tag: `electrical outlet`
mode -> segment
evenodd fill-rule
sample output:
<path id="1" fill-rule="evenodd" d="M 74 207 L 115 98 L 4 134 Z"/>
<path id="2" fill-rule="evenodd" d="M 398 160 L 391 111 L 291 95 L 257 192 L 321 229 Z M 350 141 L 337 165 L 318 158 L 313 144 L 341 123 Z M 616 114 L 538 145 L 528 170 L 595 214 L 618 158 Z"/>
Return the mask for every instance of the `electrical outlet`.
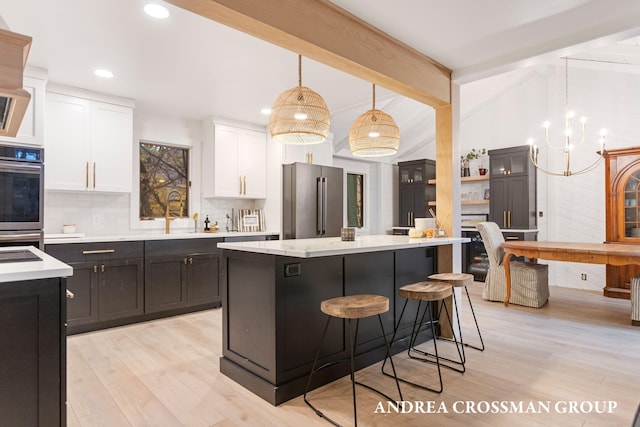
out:
<path id="1" fill-rule="evenodd" d="M 587 279 L 587 274 L 583 273 L 581 275 L 581 280 L 586 281 Z"/>

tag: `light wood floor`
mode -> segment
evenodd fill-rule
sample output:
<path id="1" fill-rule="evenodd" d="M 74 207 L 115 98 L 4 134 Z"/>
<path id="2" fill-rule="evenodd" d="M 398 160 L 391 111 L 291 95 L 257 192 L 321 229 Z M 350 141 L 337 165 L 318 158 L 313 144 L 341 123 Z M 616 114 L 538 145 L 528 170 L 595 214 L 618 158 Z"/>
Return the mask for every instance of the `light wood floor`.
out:
<path id="1" fill-rule="evenodd" d="M 467 373 L 444 370 L 444 393 L 436 394 L 404 386 L 404 401 L 434 401 L 436 409 L 444 404 L 449 413 L 374 414 L 380 396 L 358 388 L 359 423 L 368 426 L 614 426 L 629 426 L 640 401 L 640 327 L 630 326 L 630 302 L 605 298 L 597 293 L 553 287 L 550 302 L 540 310 L 487 302 L 480 299 L 481 284 L 477 283 L 471 293 L 487 348 L 484 352 L 467 350 Z M 221 349 L 221 313 L 220 309 L 74 336 L 68 338 L 68 426 L 303 426 L 330 425 L 318 418 L 299 397 L 275 408 L 218 372 Z M 352 408 L 348 378 L 344 378 L 314 392 L 311 396 L 319 407 L 343 425 L 352 425 Z M 463 410 L 467 401 L 476 406 L 495 401 L 551 402 L 551 413 L 533 414 L 454 413 L 454 407 Z M 588 402 L 614 401 L 618 407 L 610 414 L 557 413 L 552 406 L 567 401 Z M 414 380 L 434 382 L 435 366 L 401 358 L 395 358 L 402 372 L 409 372 Z M 380 376 L 378 364 L 358 372 L 361 380 L 378 385 L 393 396 L 393 380 Z M 472 341 L 470 317 L 465 306 L 463 325 L 467 340 Z"/>

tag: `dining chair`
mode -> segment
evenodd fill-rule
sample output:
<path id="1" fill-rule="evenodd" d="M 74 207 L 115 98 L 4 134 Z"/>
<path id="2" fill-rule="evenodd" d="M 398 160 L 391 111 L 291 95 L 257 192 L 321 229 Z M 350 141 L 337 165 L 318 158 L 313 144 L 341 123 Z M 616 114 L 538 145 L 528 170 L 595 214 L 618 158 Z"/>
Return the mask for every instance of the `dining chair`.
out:
<path id="1" fill-rule="evenodd" d="M 548 277 L 548 265 L 528 262 L 524 262 L 512 260 L 510 264 L 511 280 L 511 295 L 508 303 L 537 308 L 541 308 L 549 299 Z M 476 225 L 482 238 L 489 261 L 489 269 L 486 277 L 482 295 L 483 299 L 493 301 L 504 301 L 506 294 L 506 279 L 503 258 L 504 252 L 501 245 L 505 240 L 499 226 L 494 222 L 483 222 Z"/>

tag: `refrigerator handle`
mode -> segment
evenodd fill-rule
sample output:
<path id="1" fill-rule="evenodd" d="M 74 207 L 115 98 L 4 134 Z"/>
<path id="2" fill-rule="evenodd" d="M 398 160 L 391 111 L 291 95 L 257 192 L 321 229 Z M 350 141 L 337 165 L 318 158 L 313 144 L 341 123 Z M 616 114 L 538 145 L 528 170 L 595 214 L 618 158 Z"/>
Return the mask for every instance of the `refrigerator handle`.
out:
<path id="1" fill-rule="evenodd" d="M 326 227 L 327 207 L 328 203 L 327 202 L 328 195 L 327 186 L 327 179 L 326 177 L 322 177 L 322 193 L 323 197 L 322 204 L 322 236 L 326 236 Z"/>
<path id="2" fill-rule="evenodd" d="M 316 226 L 317 230 L 317 235 L 320 236 L 322 235 L 323 223 L 322 225 L 323 217 L 323 191 L 322 178 L 317 176 L 317 205 L 316 203 L 317 211 L 317 222 Z"/>

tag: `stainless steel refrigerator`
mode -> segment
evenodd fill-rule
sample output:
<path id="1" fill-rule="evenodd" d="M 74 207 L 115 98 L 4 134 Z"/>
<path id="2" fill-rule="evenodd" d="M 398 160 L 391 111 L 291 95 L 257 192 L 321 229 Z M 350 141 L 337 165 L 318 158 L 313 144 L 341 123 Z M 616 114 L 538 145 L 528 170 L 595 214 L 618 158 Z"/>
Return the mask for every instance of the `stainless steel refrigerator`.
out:
<path id="1" fill-rule="evenodd" d="M 343 169 L 304 163 L 295 163 L 283 166 L 283 239 L 294 239 L 324 237 L 339 237 L 343 223 Z"/>

